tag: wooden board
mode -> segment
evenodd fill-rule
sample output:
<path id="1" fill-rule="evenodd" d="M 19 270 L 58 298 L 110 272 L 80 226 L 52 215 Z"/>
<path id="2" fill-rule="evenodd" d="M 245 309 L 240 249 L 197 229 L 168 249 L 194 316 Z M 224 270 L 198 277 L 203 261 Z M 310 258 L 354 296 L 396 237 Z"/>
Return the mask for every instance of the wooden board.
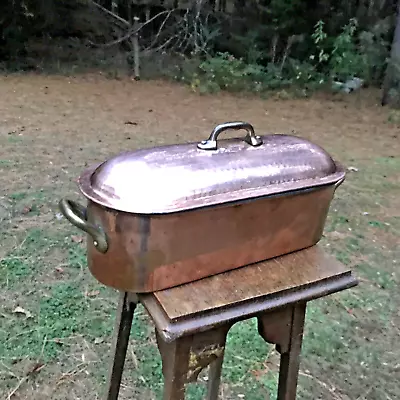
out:
<path id="1" fill-rule="evenodd" d="M 351 274 L 350 270 L 316 245 L 310 248 L 263 262 L 244 267 L 187 284 L 144 296 L 153 296 L 165 312 L 166 316 L 171 320 L 206 312 L 206 311 L 229 307 L 248 301 L 255 301 L 259 298 L 265 297 L 277 293 L 294 289 L 299 290 L 311 284 L 328 280 L 337 279 L 342 275 Z"/>

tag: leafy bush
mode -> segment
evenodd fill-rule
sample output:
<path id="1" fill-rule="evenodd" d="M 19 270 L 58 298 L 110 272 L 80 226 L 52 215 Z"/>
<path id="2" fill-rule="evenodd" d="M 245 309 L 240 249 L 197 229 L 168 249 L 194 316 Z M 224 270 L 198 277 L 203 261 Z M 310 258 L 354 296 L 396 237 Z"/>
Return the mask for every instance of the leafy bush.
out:
<path id="1" fill-rule="evenodd" d="M 319 72 L 315 65 L 308 62 L 301 62 L 298 60 L 290 58 L 288 61 L 287 72 L 288 76 L 292 76 L 292 83 L 300 87 L 305 87 L 309 89 L 315 89 L 322 85 L 326 83 L 326 78 L 323 73 Z"/>
<path id="2" fill-rule="evenodd" d="M 318 21 L 310 38 L 313 44 L 307 61 L 301 61 L 290 54 L 297 35 L 291 36 L 288 40 L 284 49 L 278 58 L 274 50 L 269 62 L 261 66 L 262 53 L 255 46 L 256 35 L 247 33 L 244 38 L 253 44 L 249 47 L 248 54 L 241 58 L 237 58 L 228 52 L 220 52 L 213 56 L 207 57 L 199 66 L 196 72 L 191 75 L 190 83 L 193 90 L 201 92 L 213 92 L 221 90 L 237 91 L 258 92 L 286 87 L 301 88 L 307 90 L 313 90 L 324 85 L 332 86 L 332 82 L 337 81 L 343 82 L 355 77 L 367 80 L 376 73 L 370 63 L 380 61 L 381 66 L 378 70 L 382 71 L 384 62 L 382 58 L 385 53 L 383 49 L 384 43 L 381 38 L 381 45 L 378 51 L 374 50 L 372 43 L 375 36 L 371 36 L 364 32 L 360 41 L 357 40 L 357 30 L 358 24 L 356 19 L 352 19 L 343 28 L 340 34 L 334 38 L 328 35 L 323 21 Z"/>
<path id="3" fill-rule="evenodd" d="M 378 84 L 382 82 L 389 55 L 390 44 L 389 37 L 391 26 L 389 18 L 387 18 L 379 21 L 368 30 L 361 31 L 358 37 L 359 44 L 359 48 L 364 58 L 364 64 L 367 66 L 364 74 L 367 81 L 373 84 Z"/>
<path id="4" fill-rule="evenodd" d="M 323 21 L 319 21 L 315 26 L 314 32 L 312 36 L 317 54 L 311 55 L 310 58 L 315 62 L 315 66 L 321 69 L 330 80 L 336 80 L 343 81 L 356 77 L 361 78 L 370 83 L 377 83 L 382 80 L 389 53 L 389 44 L 387 40 L 390 25 L 387 19 L 376 24 L 368 31 L 357 32 L 358 26 L 358 21 L 353 17 L 343 28 L 340 34 L 334 38 L 330 38 L 325 31 Z"/>
<path id="5" fill-rule="evenodd" d="M 334 40 L 333 47 L 330 57 L 329 69 L 330 75 L 333 79 L 338 79 L 339 81 L 343 81 L 353 77 L 365 78 L 366 67 L 365 59 L 357 47 L 355 41 L 355 34 L 357 27 L 357 19 L 351 19 L 348 25 L 344 26 L 342 33 Z"/>
<path id="6" fill-rule="evenodd" d="M 215 56 L 209 57 L 200 64 L 197 72 L 194 73 L 190 83 L 193 90 L 202 93 L 224 90 L 236 92 L 240 91 L 258 93 L 292 86 L 309 89 L 313 89 L 324 83 L 323 75 L 317 71 L 311 64 L 288 58 L 282 63 L 275 63 L 271 62 L 264 66 L 257 64 L 248 64 L 242 59 L 238 59 L 228 53 L 219 53 Z"/>
<path id="7" fill-rule="evenodd" d="M 201 92 L 212 92 L 220 90 L 239 91 L 260 91 L 265 77 L 265 71 L 263 67 L 257 64 L 246 64 L 242 59 L 238 59 L 228 53 L 219 53 L 214 57 L 209 57 L 199 65 L 199 72 L 194 74 L 191 84 L 192 88 Z"/>

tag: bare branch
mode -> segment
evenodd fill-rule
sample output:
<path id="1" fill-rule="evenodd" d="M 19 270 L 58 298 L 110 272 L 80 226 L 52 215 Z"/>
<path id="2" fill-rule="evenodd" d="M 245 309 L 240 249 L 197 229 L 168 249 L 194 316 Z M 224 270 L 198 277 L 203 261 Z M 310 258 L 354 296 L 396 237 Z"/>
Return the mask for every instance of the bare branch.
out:
<path id="1" fill-rule="evenodd" d="M 293 43 L 295 39 L 295 35 L 293 35 L 288 38 L 287 44 L 285 48 L 281 63 L 280 69 L 280 73 L 282 73 L 284 65 L 288 57 Z"/>
<path id="2" fill-rule="evenodd" d="M 104 44 L 98 44 L 88 41 L 91 45 L 102 48 L 106 48 L 114 46 L 126 41 L 132 46 L 132 37 L 136 36 L 144 27 L 153 21 L 163 16 L 155 34 L 145 40 L 146 44 L 142 47 L 144 51 L 152 51 L 156 52 L 168 48 L 174 51 L 185 52 L 189 49 L 197 54 L 202 53 L 207 53 L 207 48 L 210 42 L 215 36 L 214 32 L 209 30 L 209 22 L 210 12 L 203 10 L 204 0 L 196 0 L 193 7 L 187 7 L 183 14 L 172 14 L 179 9 L 164 10 L 137 26 L 133 26 L 127 21 L 110 11 L 106 9 L 93 0 L 89 0 L 98 8 L 112 17 L 119 22 L 123 23 L 124 27 L 128 27 L 119 38 Z M 174 19 L 170 17 L 174 15 Z"/>
<path id="3" fill-rule="evenodd" d="M 158 52 L 162 50 L 168 46 L 173 40 L 174 39 L 178 37 L 178 35 L 171 36 L 168 40 L 158 47 L 151 50 L 155 51 L 153 52 Z M 145 49 L 148 51 L 151 49 Z"/>
<path id="4" fill-rule="evenodd" d="M 172 10 L 165 10 L 157 14 L 147 21 L 143 23 L 141 23 L 139 27 L 135 28 L 131 28 L 125 35 L 113 41 L 109 42 L 105 44 L 97 44 L 93 42 L 89 41 L 90 43 L 91 44 L 97 47 L 102 47 L 104 48 L 113 46 L 123 42 L 123 41 L 127 40 L 133 35 L 137 33 L 145 26 L 157 18 L 162 15 L 167 14 L 167 18 L 175 9 L 170 9 Z M 128 26 L 131 27 L 130 23 Z"/>
<path id="5" fill-rule="evenodd" d="M 274 65 L 275 63 L 277 50 L 277 46 L 279 38 L 279 37 L 276 33 L 273 37 L 272 42 L 272 50 L 271 48 L 272 56 L 272 64 Z"/>
<path id="6" fill-rule="evenodd" d="M 105 8 L 93 0 L 90 0 L 90 2 L 102 11 L 120 22 L 126 26 L 130 27 L 131 25 L 128 21 L 122 18 L 116 14 L 109 10 Z"/>
<path id="7" fill-rule="evenodd" d="M 149 47 L 152 47 L 157 41 L 167 21 L 171 14 L 171 12 L 169 12 L 162 23 L 154 39 L 150 45 Z"/>

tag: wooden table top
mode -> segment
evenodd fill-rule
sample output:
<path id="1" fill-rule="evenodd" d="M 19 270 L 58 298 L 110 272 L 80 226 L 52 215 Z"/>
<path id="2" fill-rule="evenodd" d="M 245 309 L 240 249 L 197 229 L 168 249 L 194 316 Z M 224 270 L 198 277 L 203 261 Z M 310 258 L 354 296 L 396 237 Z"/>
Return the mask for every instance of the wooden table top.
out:
<path id="1" fill-rule="evenodd" d="M 148 310 L 159 327 L 176 323 L 184 323 L 193 318 L 197 319 L 198 328 L 201 329 L 201 324 L 211 324 L 216 321 L 223 321 L 281 307 L 299 301 L 306 301 L 339 291 L 358 284 L 357 279 L 352 276 L 351 270 L 325 252 L 317 245 L 310 248 L 262 262 L 250 265 L 206 278 L 180 286 L 148 294 L 139 295 L 140 300 Z"/>

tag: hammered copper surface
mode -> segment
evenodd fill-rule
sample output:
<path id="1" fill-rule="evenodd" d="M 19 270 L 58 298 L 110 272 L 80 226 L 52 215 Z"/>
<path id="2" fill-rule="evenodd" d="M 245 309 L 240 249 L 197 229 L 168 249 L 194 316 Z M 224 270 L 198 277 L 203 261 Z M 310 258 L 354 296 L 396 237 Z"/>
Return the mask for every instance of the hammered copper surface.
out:
<path id="1" fill-rule="evenodd" d="M 146 216 L 108 210 L 89 201 L 88 218 L 90 222 L 102 226 L 108 237 L 109 249 L 104 255 L 94 247 L 92 240 L 88 240 L 88 250 L 89 268 L 96 279 L 108 286 L 121 290 L 136 292 L 151 292 L 193 281 L 242 266 L 312 246 L 320 240 L 330 203 L 335 189 L 332 185 L 314 191 L 292 194 L 287 196 L 267 198 L 234 206 L 221 206 L 159 216 Z"/>
<path id="2" fill-rule="evenodd" d="M 312 246 L 320 240 L 331 201 L 337 188 L 345 178 L 344 168 L 337 163 L 320 147 L 301 138 L 287 135 L 273 135 L 257 136 L 250 124 L 240 121 L 218 125 L 207 139 L 202 142 L 158 147 L 123 153 L 98 166 L 87 169 L 79 179 L 80 189 L 88 200 L 87 210 L 71 201 L 62 200 L 60 209 L 69 221 L 88 233 L 88 264 L 93 275 L 105 285 L 130 292 L 150 292 L 176 286 L 250 264 Z M 248 133 L 243 140 L 238 138 L 220 140 L 218 136 L 227 129 L 244 130 Z"/>
<path id="3" fill-rule="evenodd" d="M 98 166 L 91 167 L 84 172 L 79 180 L 80 189 L 86 197 L 97 203 L 116 210 L 141 214 L 158 214 L 175 212 L 279 193 L 285 193 L 301 189 L 339 183 L 344 179 L 345 173 L 343 168 L 338 164 L 320 147 L 306 140 L 293 136 L 276 134 L 261 136 L 262 145 L 252 146 L 242 139 L 230 139 L 218 140 L 218 148 L 214 150 L 199 149 L 196 143 L 182 144 L 158 147 L 122 153 Z"/>

